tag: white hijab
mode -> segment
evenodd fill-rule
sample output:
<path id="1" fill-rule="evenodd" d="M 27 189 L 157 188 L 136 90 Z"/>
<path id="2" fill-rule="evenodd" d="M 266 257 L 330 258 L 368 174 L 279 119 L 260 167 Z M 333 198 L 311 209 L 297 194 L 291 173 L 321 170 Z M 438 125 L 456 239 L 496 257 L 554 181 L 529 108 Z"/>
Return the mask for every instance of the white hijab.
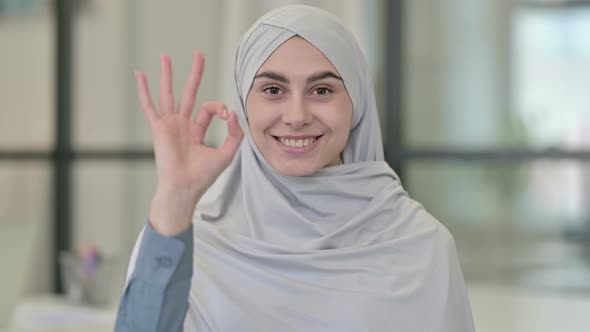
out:
<path id="1" fill-rule="evenodd" d="M 197 206 L 194 222 L 194 268 L 185 331 L 425 331 L 469 332 L 474 330 L 468 299 L 453 240 L 448 231 L 419 204 L 408 196 L 395 173 L 383 160 L 383 151 L 372 82 L 365 59 L 353 36 L 333 15 L 313 7 L 297 5 L 279 8 L 261 17 L 241 39 L 235 57 L 234 78 L 237 109 L 246 136 L 233 162 L 218 183 L 221 194 L 208 203 Z M 344 164 L 323 169 L 313 175 L 301 177 L 283 176 L 272 168 L 255 145 L 247 124 L 245 100 L 257 70 L 278 46 L 296 34 L 315 46 L 330 60 L 341 76 L 353 103 L 353 127 L 343 154 Z"/>

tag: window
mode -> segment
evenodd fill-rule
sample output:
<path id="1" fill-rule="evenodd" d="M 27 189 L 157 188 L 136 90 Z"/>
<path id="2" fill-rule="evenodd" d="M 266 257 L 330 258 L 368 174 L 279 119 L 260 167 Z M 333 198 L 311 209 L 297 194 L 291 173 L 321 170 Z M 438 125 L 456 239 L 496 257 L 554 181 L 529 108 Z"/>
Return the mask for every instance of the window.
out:
<path id="1" fill-rule="evenodd" d="M 386 153 L 388 160 L 401 175 L 408 192 L 451 230 L 455 237 L 467 280 L 571 291 L 590 289 L 587 242 L 590 238 L 590 160 L 590 136 L 586 133 L 590 125 L 590 5 L 582 2 L 553 4 L 546 2 L 462 1 L 432 1 L 396 1 L 390 3 L 390 40 L 388 59 L 396 59 L 389 73 L 391 92 L 386 117 Z"/>

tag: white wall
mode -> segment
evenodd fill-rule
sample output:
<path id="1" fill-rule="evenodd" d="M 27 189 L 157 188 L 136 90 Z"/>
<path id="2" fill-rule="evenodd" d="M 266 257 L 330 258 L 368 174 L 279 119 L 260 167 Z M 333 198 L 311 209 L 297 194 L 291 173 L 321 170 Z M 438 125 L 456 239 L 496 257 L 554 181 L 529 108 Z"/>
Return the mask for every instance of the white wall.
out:
<path id="1" fill-rule="evenodd" d="M 189 70 L 194 50 L 198 48 L 205 53 L 206 67 L 197 105 L 206 100 L 220 99 L 231 105 L 233 101 L 230 94 L 233 52 L 239 38 L 256 19 L 269 10 L 288 3 L 307 3 L 332 11 L 348 25 L 357 38 L 375 72 L 379 72 L 383 21 L 380 15 L 383 1 L 340 0 L 306 1 L 179 0 L 172 3 L 158 0 L 103 0 L 85 2 L 77 12 L 73 27 L 73 81 L 72 102 L 74 147 L 81 150 L 138 148 L 151 149 L 150 136 L 137 102 L 133 70 L 142 70 L 148 75 L 155 104 L 158 98 L 159 56 L 163 53 L 171 55 L 173 62 L 175 95 L 179 95 Z M 0 124 L 11 123 L 0 130 L 0 147 L 30 147 L 49 148 L 53 147 L 54 95 L 54 42 L 50 8 L 48 2 L 43 12 L 34 16 L 0 21 L 0 36 L 3 52 L 0 70 L 3 78 L 0 82 L 4 111 L 0 112 Z M 75 162 L 73 169 L 73 238 L 75 247 L 87 244 L 95 244 L 104 251 L 118 256 L 120 267 L 115 278 L 120 286 L 131 249 L 139 231 L 145 223 L 155 181 L 154 167 L 151 161 L 124 162 L 84 160 Z M 52 287 L 50 214 L 51 174 L 48 167 L 17 167 L 0 167 L 0 183 L 19 189 L 20 196 L 16 197 L 13 190 L 0 190 L 0 194 L 10 206 L 2 206 L 1 219 L 26 219 L 39 224 L 41 242 L 35 244 L 37 254 L 27 287 L 27 293 L 49 291 Z M 225 125 L 215 121 L 207 141 L 215 144 L 221 142 L 225 134 Z"/>
<path id="2" fill-rule="evenodd" d="M 47 7 L 41 6 L 28 15 L 3 15 L 0 19 L 0 102 L 0 150 L 20 149 L 30 149 L 47 151 L 52 147 L 54 112 L 54 57 L 53 20 Z M 46 290 L 52 286 L 51 257 L 48 253 L 52 252 L 51 218 L 50 201 L 51 203 L 50 171 L 47 164 L 4 161 L 0 163 L 0 233 L 6 227 L 21 225 L 26 228 L 31 225 L 35 226 L 35 237 L 39 241 L 25 243 L 14 241 L 22 246 L 17 249 L 0 246 L 2 251 L 8 251 L 12 258 L 29 260 L 26 265 L 30 272 L 26 282 L 26 289 L 30 292 Z M 2 261 L 3 270 L 12 271 L 12 267 L 21 266 L 13 261 Z M 33 257 L 23 256 L 23 253 L 31 249 L 36 253 Z M 10 280 L 11 276 L 5 276 Z"/>
<path id="3" fill-rule="evenodd" d="M 176 1 L 172 7 L 169 2 L 153 0 L 147 1 L 94 1 L 77 19 L 74 40 L 75 49 L 74 78 L 74 138 L 77 149 L 110 148 L 119 149 L 125 147 L 151 149 L 151 140 L 137 101 L 133 72 L 138 69 L 147 73 L 155 104 L 158 100 L 159 62 L 161 54 L 168 54 L 172 56 L 174 73 L 173 77 L 175 96 L 179 95 L 191 65 L 193 52 L 198 47 L 206 55 L 206 68 L 197 103 L 217 97 L 219 57 L 217 32 L 221 24 L 220 19 L 221 1 Z M 117 284 L 121 285 L 128 258 L 140 228 L 146 223 L 150 200 L 154 190 L 155 174 L 152 162 L 146 161 L 126 164 L 115 161 L 96 162 L 86 161 L 75 164 L 74 171 L 74 200 L 73 212 L 75 245 L 95 244 L 108 254 L 116 255 L 118 259 Z"/>

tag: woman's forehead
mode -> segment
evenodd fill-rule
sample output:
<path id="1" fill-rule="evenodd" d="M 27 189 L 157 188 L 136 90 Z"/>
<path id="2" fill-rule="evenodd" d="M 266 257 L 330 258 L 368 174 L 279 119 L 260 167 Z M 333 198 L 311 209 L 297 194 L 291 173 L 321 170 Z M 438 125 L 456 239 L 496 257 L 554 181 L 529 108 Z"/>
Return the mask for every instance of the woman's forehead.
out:
<path id="1" fill-rule="evenodd" d="M 260 67 L 257 72 L 257 75 L 263 72 L 275 72 L 294 77 L 302 77 L 306 78 L 312 75 L 329 71 L 333 72 L 339 77 L 341 76 L 330 60 L 316 47 L 305 39 L 298 36 L 294 36 L 283 43 L 276 49 L 271 54 Z"/>

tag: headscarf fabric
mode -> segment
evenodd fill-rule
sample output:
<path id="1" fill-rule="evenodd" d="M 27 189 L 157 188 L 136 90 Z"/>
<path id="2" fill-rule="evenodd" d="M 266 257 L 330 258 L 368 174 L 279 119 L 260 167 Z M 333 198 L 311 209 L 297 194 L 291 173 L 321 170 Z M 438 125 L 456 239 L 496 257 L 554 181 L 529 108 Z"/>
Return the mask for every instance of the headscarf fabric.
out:
<path id="1" fill-rule="evenodd" d="M 383 150 L 372 81 L 364 56 L 351 33 L 331 14 L 313 7 L 294 5 L 277 9 L 260 18 L 240 40 L 235 56 L 234 71 L 235 105 L 246 136 L 232 163 L 215 185 L 215 193 L 197 206 L 194 221 L 194 266 L 185 331 L 379 331 L 468 332 L 474 330 L 469 303 L 453 239 L 447 230 L 404 190 L 396 174 L 383 159 Z M 353 120 L 349 139 L 342 154 L 343 164 L 322 169 L 311 175 L 298 177 L 280 175 L 265 159 L 255 144 L 248 126 L 246 98 L 258 69 L 279 46 L 293 36 L 299 36 L 318 48 L 331 62 L 342 77 L 353 106 Z"/>

